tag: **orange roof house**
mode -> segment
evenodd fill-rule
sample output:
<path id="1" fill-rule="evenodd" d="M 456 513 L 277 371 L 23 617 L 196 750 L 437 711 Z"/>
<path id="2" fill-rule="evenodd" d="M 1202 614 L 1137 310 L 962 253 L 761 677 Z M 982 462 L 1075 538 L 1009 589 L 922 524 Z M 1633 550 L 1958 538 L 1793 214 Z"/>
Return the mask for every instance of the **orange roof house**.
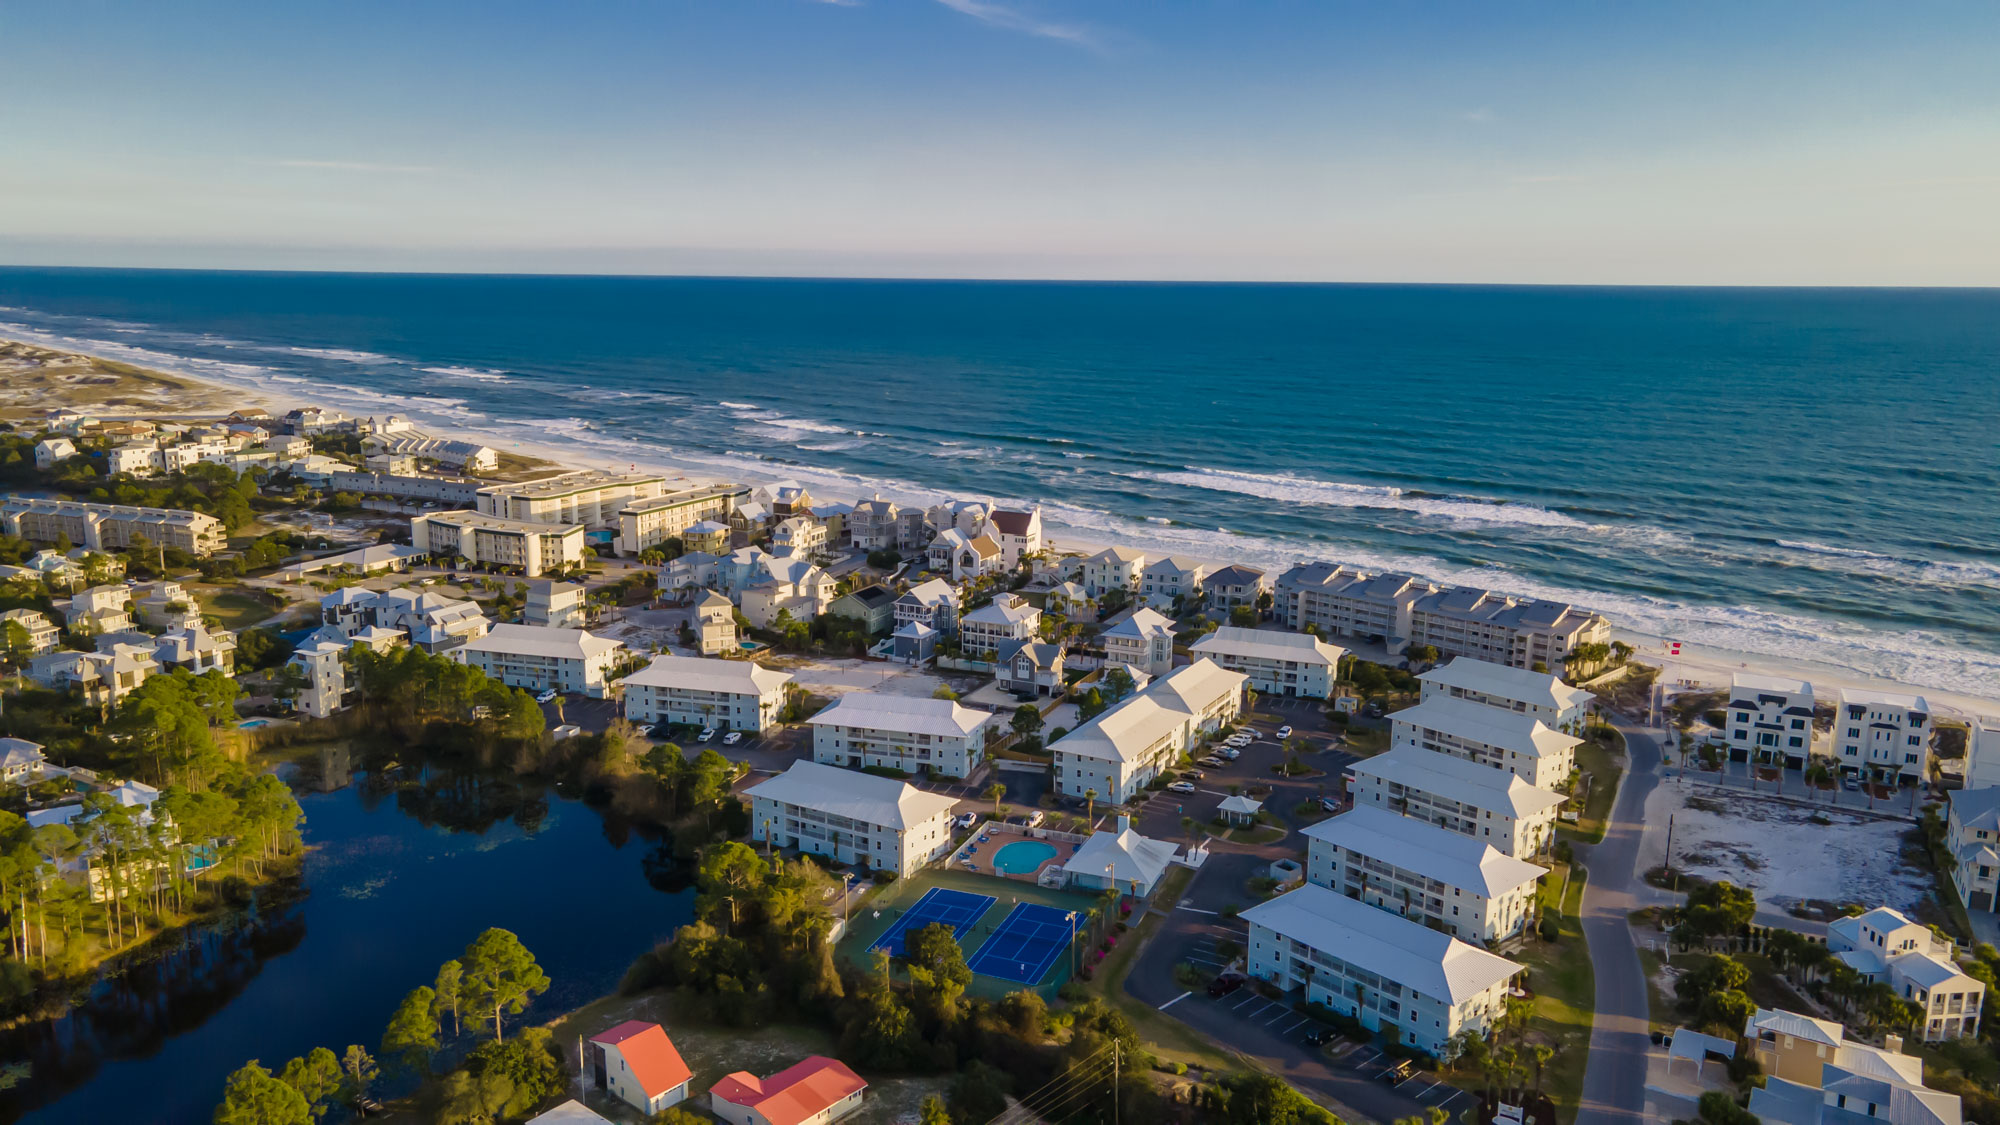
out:
<path id="1" fill-rule="evenodd" d="M 589 1039 L 595 1084 L 646 1114 L 655 1114 L 684 1100 L 693 1074 L 660 1025 L 641 1021 L 628 1021 Z"/>
<path id="2" fill-rule="evenodd" d="M 867 1083 L 841 1062 L 822 1056 L 812 1056 L 764 1080 L 744 1071 L 724 1076 L 710 1090 L 711 1112 L 732 1125 L 825 1125 L 850 1113 L 861 1106 Z"/>

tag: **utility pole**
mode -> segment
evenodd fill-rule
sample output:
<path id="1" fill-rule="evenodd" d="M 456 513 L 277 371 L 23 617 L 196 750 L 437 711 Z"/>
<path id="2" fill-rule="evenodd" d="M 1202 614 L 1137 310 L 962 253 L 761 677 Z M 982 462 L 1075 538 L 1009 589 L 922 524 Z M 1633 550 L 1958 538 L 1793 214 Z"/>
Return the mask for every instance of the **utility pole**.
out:
<path id="1" fill-rule="evenodd" d="M 1678 880 L 1673 863 L 1672 839 L 1674 826 L 1674 815 L 1670 813 L 1666 844 L 1666 867 L 1673 879 L 1674 889 L 1678 890 Z"/>
<path id="2" fill-rule="evenodd" d="M 1119 1093 L 1120 1073 L 1120 1056 L 1121 1050 L 1118 1041 L 1113 1040 L 1113 1079 L 1114 1125 L 1119 1125 L 1120 1119 L 1120 1097 Z"/>

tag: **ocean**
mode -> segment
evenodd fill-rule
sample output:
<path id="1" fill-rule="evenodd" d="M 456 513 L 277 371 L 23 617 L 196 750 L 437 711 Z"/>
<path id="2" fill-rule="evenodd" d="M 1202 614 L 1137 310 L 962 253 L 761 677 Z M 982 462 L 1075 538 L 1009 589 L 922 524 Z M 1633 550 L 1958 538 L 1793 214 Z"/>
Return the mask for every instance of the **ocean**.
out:
<path id="1" fill-rule="evenodd" d="M 287 398 L 482 432 L 494 443 L 549 443 L 590 456 L 745 480 L 798 479 L 833 499 L 962 496 L 1041 504 L 1058 537 L 1123 542 L 1270 567 L 1318 557 L 1591 606 L 1634 631 L 1979 694 L 2000 692 L 2000 291 L 1018 283 L 231 273 L 0 268 L 0 334 L 272 391 Z"/>

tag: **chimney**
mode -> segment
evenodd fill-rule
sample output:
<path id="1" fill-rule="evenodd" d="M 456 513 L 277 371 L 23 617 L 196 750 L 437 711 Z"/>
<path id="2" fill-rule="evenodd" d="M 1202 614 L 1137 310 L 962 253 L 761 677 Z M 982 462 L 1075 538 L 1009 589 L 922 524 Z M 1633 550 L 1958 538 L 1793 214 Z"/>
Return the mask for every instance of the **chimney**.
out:
<path id="1" fill-rule="evenodd" d="M 1117 828 L 1119 833 L 1122 834 L 1130 830 L 1131 826 L 1131 819 L 1129 815 L 1125 814 L 1120 814 L 1117 819 Z"/>
<path id="2" fill-rule="evenodd" d="M 1890 1053 L 1901 1054 L 1903 1046 L 1903 1038 L 1898 1034 L 1886 1034 L 1884 1041 L 1884 1049 Z"/>

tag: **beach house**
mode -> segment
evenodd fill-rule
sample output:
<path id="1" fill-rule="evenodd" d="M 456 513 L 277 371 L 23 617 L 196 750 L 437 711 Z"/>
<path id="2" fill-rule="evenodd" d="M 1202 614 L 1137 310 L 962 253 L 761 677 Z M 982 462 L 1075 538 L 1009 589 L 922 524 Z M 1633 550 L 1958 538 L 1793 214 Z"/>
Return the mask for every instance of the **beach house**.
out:
<path id="1" fill-rule="evenodd" d="M 1373 806 L 1360 806 L 1302 830 L 1309 841 L 1306 880 L 1469 942 L 1488 946 L 1522 933 L 1534 913 L 1536 887 L 1548 869 L 1503 854 L 1485 841 Z"/>
<path id="2" fill-rule="evenodd" d="M 728 1125 L 830 1125 L 860 1108 L 868 1084 L 838 1060 L 814 1055 L 765 1079 L 743 1071 L 732 1073 L 717 1081 L 710 1091 L 710 1112 Z"/>
<path id="3" fill-rule="evenodd" d="M 1867 981 L 1885 983 L 1919 1010 L 1924 1042 L 1976 1037 L 1985 987 L 1956 966 L 1952 943 L 1893 908 L 1879 907 L 1856 916 L 1837 919 L 1827 925 L 1826 948 Z"/>
<path id="4" fill-rule="evenodd" d="M 961 647 L 967 656 L 989 660 L 1007 643 L 1035 639 L 1042 613 L 1019 595 L 1012 593 L 999 593 L 988 604 L 967 612 L 959 620 L 959 634 Z"/>
<path id="5" fill-rule="evenodd" d="M 1836 709 L 1833 733 L 1834 758 L 1842 772 L 1905 785 L 1918 784 L 1928 777 L 1928 763 L 1935 731 L 1934 715 L 1927 701 L 1921 696 L 1868 689 L 1841 688 Z"/>
<path id="6" fill-rule="evenodd" d="M 952 778 L 965 778 L 984 761 L 986 743 L 998 726 L 995 713 L 967 708 L 953 700 L 850 691 L 806 721 L 812 727 L 814 761 L 854 769 L 878 767 Z"/>
<path id="7" fill-rule="evenodd" d="M 1804 680 L 1739 672 L 1733 674 L 1724 727 L 1727 746 L 1732 759 L 1803 769 L 1807 765 L 1815 739 L 1814 715 L 1815 705 L 1813 686 Z"/>
<path id="8" fill-rule="evenodd" d="M 900 509 L 894 502 L 885 500 L 878 495 L 856 504 L 848 519 L 850 541 L 855 549 L 865 552 L 896 549 L 898 545 L 897 520 Z"/>
<path id="9" fill-rule="evenodd" d="M 47 470 L 77 454 L 77 449 L 68 438 L 54 437 L 41 440 L 34 446 L 34 461 L 38 469 Z"/>
<path id="10" fill-rule="evenodd" d="M 1968 911 L 1995 912 L 2000 906 L 1996 899 L 1996 890 L 2000 890 L 2000 787 L 1954 790 L 1947 794 L 1946 848 L 1953 861 L 1951 876 L 1955 891 Z"/>
<path id="11" fill-rule="evenodd" d="M 1173 668 L 1173 621 L 1150 607 L 1141 607 L 1105 628 L 1098 639 L 1104 648 L 1106 663 L 1127 665 L 1155 677 L 1164 675 Z"/>
<path id="12" fill-rule="evenodd" d="M 1026 697 L 1046 697 L 1060 695 L 1065 688 L 1063 675 L 1067 652 L 1065 644 L 1028 641 L 1014 641 L 1001 644 L 995 654 L 995 682 L 1002 690 Z"/>
<path id="13" fill-rule="evenodd" d="M 626 719 L 642 725 L 669 722 L 730 730 L 761 731 L 776 721 L 786 685 L 792 682 L 791 674 L 763 667 L 751 661 L 663 655 L 654 657 L 651 663 L 623 680 Z"/>
<path id="14" fill-rule="evenodd" d="M 549 580 L 537 580 L 529 583 L 522 613 L 522 624 L 552 628 L 580 628 L 586 623 L 587 617 L 584 586 L 578 583 Z"/>
<path id="15" fill-rule="evenodd" d="M 0 612 L 0 650 L 11 644 L 9 626 L 17 626 L 25 636 L 26 653 L 30 655 L 48 652 L 56 646 L 60 630 L 47 616 L 36 610 L 21 608 Z"/>
<path id="16" fill-rule="evenodd" d="M 734 605 L 717 591 L 704 589 L 697 598 L 694 605 L 692 627 L 697 633 L 699 649 L 703 656 L 715 656 L 738 649 L 738 640 Z"/>
<path id="17" fill-rule="evenodd" d="M 886 633 L 894 627 L 897 596 L 894 591 L 878 583 L 854 590 L 837 598 L 829 605 L 827 613 L 859 622 L 864 631 L 871 636 Z"/>
<path id="18" fill-rule="evenodd" d="M 884 871 L 902 877 L 948 853 L 952 846 L 951 822 L 956 798 L 922 790 L 897 780 L 800 759 L 783 773 L 744 791 L 751 803 L 751 839 Z"/>
<path id="19" fill-rule="evenodd" d="M 958 592 L 949 583 L 936 577 L 917 584 L 898 597 L 894 605 L 894 623 L 898 627 L 913 623 L 922 625 L 944 635 L 956 634 L 959 606 Z"/>
<path id="20" fill-rule="evenodd" d="M 1084 559 L 1082 583 L 1088 596 L 1092 598 L 1100 598 L 1111 590 L 1137 591 L 1147 559 L 1145 552 L 1125 547 L 1110 547 Z"/>
<path id="21" fill-rule="evenodd" d="M 1161 610 L 1171 610 L 1185 599 L 1191 605 L 1199 598 L 1202 582 L 1207 570 L 1205 562 L 1183 556 L 1165 556 L 1148 560 L 1141 569 L 1139 577 L 1139 595 L 1146 605 Z"/>
<path id="22" fill-rule="evenodd" d="M 1205 603 L 1210 611 L 1225 618 L 1238 607 L 1257 609 L 1260 601 L 1272 589 L 1269 580 L 1263 570 L 1239 564 L 1226 566 L 1207 575 L 1202 584 Z"/>
<path id="23" fill-rule="evenodd" d="M 16 737 L 0 737 L 0 782 L 16 784 L 28 784 L 40 778 L 46 766 L 44 747 L 40 744 Z"/>
<path id="24" fill-rule="evenodd" d="M 1245 674 L 1252 690 L 1272 695 L 1326 699 L 1339 677 L 1340 662 L 1346 651 L 1309 634 L 1226 626 L 1222 626 L 1190 645 L 1190 656 L 1209 658 L 1225 668 Z"/>
<path id="25" fill-rule="evenodd" d="M 989 515 L 986 532 L 1000 547 L 1002 568 L 1011 571 L 1019 567 L 1024 557 L 1037 554 L 1044 549 L 1045 543 L 1040 511 L 1037 507 L 1023 510 L 995 509 Z"/>

